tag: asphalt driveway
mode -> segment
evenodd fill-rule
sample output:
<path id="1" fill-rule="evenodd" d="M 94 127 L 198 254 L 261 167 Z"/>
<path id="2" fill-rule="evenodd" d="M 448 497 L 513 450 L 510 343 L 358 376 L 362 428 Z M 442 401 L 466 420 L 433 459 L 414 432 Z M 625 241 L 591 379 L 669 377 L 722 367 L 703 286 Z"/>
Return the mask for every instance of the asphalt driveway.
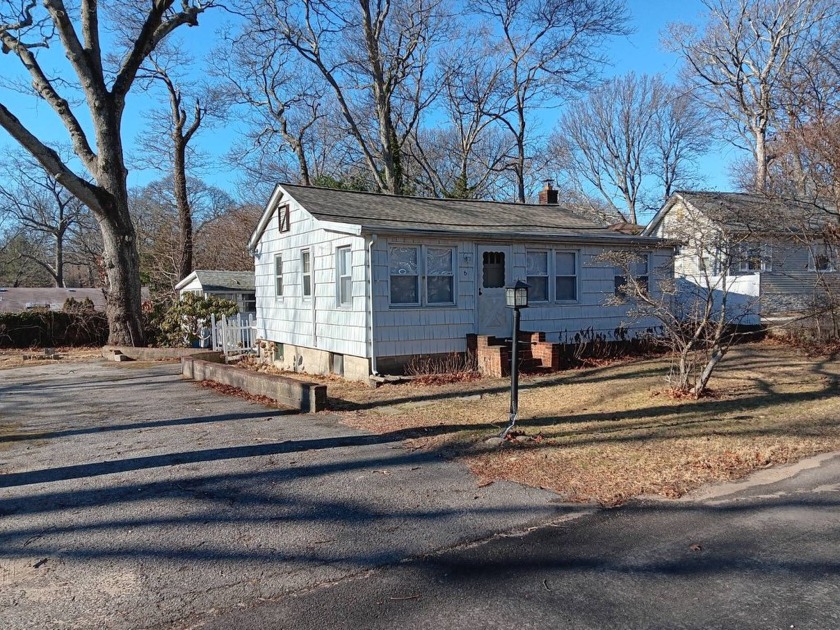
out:
<path id="1" fill-rule="evenodd" d="M 374 436 L 346 428 L 328 414 L 296 415 L 223 395 L 179 378 L 179 365 L 91 362 L 20 368 L 0 372 L 0 608 L 3 628 L 95 627 L 122 628 L 182 626 L 288 593 L 367 573 L 371 569 L 510 530 L 519 530 L 580 511 L 554 502 L 556 495 L 504 482 L 480 488 L 466 469 L 431 452 L 405 450 L 398 435 Z"/>

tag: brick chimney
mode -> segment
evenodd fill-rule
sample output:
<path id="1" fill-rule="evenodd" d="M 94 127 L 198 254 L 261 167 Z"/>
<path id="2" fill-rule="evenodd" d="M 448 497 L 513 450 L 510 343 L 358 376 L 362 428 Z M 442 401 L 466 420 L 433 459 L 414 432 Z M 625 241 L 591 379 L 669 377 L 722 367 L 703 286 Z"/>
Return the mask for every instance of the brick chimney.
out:
<path id="1" fill-rule="evenodd" d="M 557 205 L 559 201 L 559 191 L 553 188 L 553 180 L 545 180 L 545 188 L 539 192 L 538 199 L 538 203 L 541 205 Z"/>

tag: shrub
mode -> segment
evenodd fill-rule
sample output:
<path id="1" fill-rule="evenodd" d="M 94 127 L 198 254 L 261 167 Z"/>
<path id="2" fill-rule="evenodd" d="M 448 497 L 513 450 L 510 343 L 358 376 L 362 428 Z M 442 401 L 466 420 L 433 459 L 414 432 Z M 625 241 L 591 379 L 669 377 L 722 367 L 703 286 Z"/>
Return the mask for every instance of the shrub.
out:
<path id="1" fill-rule="evenodd" d="M 89 346 L 103 345 L 108 339 L 108 323 L 105 314 L 91 310 L 82 310 L 78 312 L 56 312 L 41 310 L 0 314 L 0 347 L 15 348 L 66 346 Z"/>
<path id="2" fill-rule="evenodd" d="M 177 347 L 190 346 L 202 338 L 202 329 L 209 326 L 212 314 L 218 317 L 223 315 L 228 317 L 238 314 L 238 308 L 235 302 L 212 296 L 205 297 L 199 294 L 186 293 L 164 313 L 160 323 L 160 334 L 157 340 L 161 345 Z"/>

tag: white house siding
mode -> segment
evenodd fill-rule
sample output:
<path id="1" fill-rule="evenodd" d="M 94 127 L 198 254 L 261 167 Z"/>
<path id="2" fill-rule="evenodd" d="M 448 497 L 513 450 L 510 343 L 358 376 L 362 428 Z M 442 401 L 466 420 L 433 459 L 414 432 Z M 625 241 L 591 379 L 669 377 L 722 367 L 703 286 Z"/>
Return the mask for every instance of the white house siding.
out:
<path id="1" fill-rule="evenodd" d="M 621 247 L 606 248 L 602 246 L 555 243 L 548 246 L 553 249 L 576 250 L 579 258 L 578 299 L 575 303 L 556 303 L 534 304 L 522 311 L 522 329 L 537 332 L 545 332 L 547 341 L 562 342 L 575 342 L 576 338 L 587 339 L 597 336 L 610 341 L 615 340 L 615 331 L 620 328 L 627 330 L 627 338 L 632 338 L 658 326 L 659 322 L 654 319 L 634 319 L 628 315 L 629 305 L 605 305 L 615 292 L 615 269 L 613 265 L 594 259 L 610 249 L 621 251 Z M 649 249 L 633 248 L 634 253 L 650 253 L 649 274 L 654 295 L 659 289 L 655 278 L 671 277 L 673 258 L 671 249 Z M 520 278 L 525 279 L 525 259 L 527 249 L 542 249 L 535 245 L 516 244 L 514 248 L 514 280 Z"/>
<path id="2" fill-rule="evenodd" d="M 453 239 L 430 239 L 399 237 L 378 238 L 373 248 L 374 306 L 374 332 L 375 352 L 378 357 L 390 357 L 459 352 L 466 351 L 466 336 L 475 332 L 476 297 L 475 276 L 475 243 Z M 388 256 L 390 246 L 425 245 L 456 248 L 454 264 L 456 305 L 452 306 L 419 307 L 390 305 L 390 272 Z"/>
<path id="3" fill-rule="evenodd" d="M 477 242 L 448 239 L 389 237 L 378 239 L 373 250 L 375 346 L 376 357 L 402 357 L 423 354 L 462 352 L 466 351 L 466 335 L 476 332 L 477 268 Z M 573 341 L 576 333 L 600 334 L 612 341 L 614 331 L 620 327 L 627 328 L 630 337 L 658 325 L 655 320 L 636 321 L 627 316 L 628 306 L 606 306 L 605 302 L 614 295 L 614 266 L 592 260 L 609 249 L 602 246 L 570 244 L 561 242 L 537 243 L 494 241 L 494 244 L 510 246 L 513 259 L 513 277 L 508 279 L 511 283 L 526 277 L 526 252 L 530 249 L 549 250 L 553 249 L 578 251 L 578 301 L 574 303 L 535 304 L 522 311 L 522 330 L 546 332 L 548 341 Z M 388 248 L 400 245 L 424 245 L 456 247 L 455 290 L 458 300 L 455 306 L 431 307 L 390 306 Z M 640 250 L 651 254 L 650 277 L 671 277 L 673 257 L 669 249 Z"/>
<path id="4" fill-rule="evenodd" d="M 262 236 L 255 261 L 258 336 L 263 339 L 301 348 L 314 348 L 322 351 L 359 357 L 367 357 L 367 330 L 365 244 L 365 238 L 331 232 L 318 227 L 316 220 L 296 203 L 292 202 L 289 213 L 290 231 L 280 233 L 275 214 Z M 350 245 L 352 253 L 352 308 L 337 306 L 336 248 Z M 307 248 L 311 251 L 313 298 L 303 298 L 301 252 Z M 283 297 L 276 297 L 274 265 L 275 257 L 279 252 L 283 257 Z"/>

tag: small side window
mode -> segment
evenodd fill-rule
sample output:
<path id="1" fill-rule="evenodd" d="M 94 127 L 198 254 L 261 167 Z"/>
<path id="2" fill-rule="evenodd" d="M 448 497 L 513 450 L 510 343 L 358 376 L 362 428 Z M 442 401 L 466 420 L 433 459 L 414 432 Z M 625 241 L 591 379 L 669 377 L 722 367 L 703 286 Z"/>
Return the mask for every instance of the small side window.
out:
<path id="1" fill-rule="evenodd" d="M 341 247 L 336 250 L 337 266 L 337 302 L 339 306 L 348 307 L 352 305 L 352 253 L 350 247 Z"/>
<path id="2" fill-rule="evenodd" d="M 275 265 L 275 293 L 276 297 L 283 297 L 283 292 L 284 288 L 283 281 L 283 263 L 281 254 L 277 254 L 274 259 Z"/>
<path id="3" fill-rule="evenodd" d="M 302 295 L 304 298 L 311 297 L 312 291 L 311 254 L 309 250 L 302 250 L 301 255 L 301 273 Z"/>

